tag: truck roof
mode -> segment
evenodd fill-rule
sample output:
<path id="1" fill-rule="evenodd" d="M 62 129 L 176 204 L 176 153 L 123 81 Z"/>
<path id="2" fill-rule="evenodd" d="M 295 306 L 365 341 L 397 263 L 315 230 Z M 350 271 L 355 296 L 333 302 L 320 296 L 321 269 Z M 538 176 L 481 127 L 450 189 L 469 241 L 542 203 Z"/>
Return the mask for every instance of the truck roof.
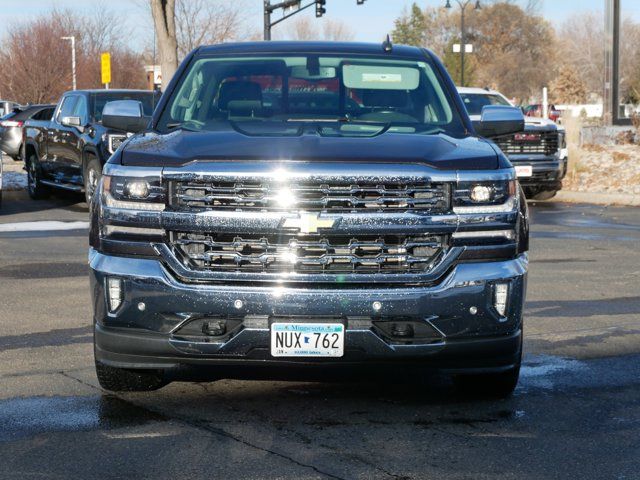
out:
<path id="1" fill-rule="evenodd" d="M 400 56 L 420 59 L 424 59 L 425 54 L 423 49 L 418 47 L 393 44 L 391 52 L 386 52 L 383 48 L 383 42 L 377 43 L 343 42 L 311 41 L 272 41 L 268 42 L 249 42 L 225 43 L 217 45 L 205 46 L 197 48 L 197 54 L 261 53 L 275 53 L 286 54 L 300 52 L 310 53 L 341 54 L 367 54 L 371 55 L 382 54 L 387 54 L 392 57 Z"/>
<path id="2" fill-rule="evenodd" d="M 129 89 L 108 89 L 110 90 L 102 89 L 83 89 L 81 90 L 72 90 L 64 92 L 64 96 L 65 95 L 73 93 L 80 94 L 89 94 L 110 93 L 148 93 L 152 94 L 155 93 L 151 90 Z"/>
<path id="3" fill-rule="evenodd" d="M 458 87 L 460 86 L 456 87 L 459 93 L 464 94 L 494 94 L 503 95 L 500 92 L 486 88 L 474 87 Z"/>

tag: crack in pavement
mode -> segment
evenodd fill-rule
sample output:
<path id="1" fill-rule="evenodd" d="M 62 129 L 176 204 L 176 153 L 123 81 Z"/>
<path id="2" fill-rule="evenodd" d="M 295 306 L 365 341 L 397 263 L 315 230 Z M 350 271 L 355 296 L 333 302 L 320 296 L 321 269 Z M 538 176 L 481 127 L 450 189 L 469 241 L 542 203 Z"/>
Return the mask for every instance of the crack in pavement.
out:
<path id="1" fill-rule="evenodd" d="M 180 415 L 168 414 L 159 410 L 152 409 L 145 405 L 141 405 L 126 398 L 118 394 L 114 394 L 114 396 L 131 405 L 146 410 L 151 413 L 163 415 L 194 428 L 202 430 L 215 435 L 224 437 L 246 446 L 278 457 L 288 461 L 301 467 L 310 469 L 323 476 L 337 480 L 349 480 L 347 479 L 322 470 L 314 465 L 304 463 L 282 453 L 254 444 L 223 429 L 210 426 L 205 422 Z M 102 392 L 102 389 L 62 371 L 56 371 L 60 374 L 83 385 Z M 394 475 L 393 477 L 399 480 L 404 480 L 408 477 L 398 477 Z"/>

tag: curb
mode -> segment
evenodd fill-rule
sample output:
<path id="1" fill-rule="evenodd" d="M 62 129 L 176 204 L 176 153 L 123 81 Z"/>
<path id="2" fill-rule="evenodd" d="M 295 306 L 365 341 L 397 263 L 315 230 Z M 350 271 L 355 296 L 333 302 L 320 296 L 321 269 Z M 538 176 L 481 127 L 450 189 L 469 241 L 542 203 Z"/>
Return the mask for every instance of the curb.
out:
<path id="1" fill-rule="evenodd" d="M 554 198 L 549 200 L 549 202 L 558 201 L 572 203 L 581 203 L 603 205 L 640 206 L 640 195 L 609 193 L 597 193 L 560 190 Z"/>

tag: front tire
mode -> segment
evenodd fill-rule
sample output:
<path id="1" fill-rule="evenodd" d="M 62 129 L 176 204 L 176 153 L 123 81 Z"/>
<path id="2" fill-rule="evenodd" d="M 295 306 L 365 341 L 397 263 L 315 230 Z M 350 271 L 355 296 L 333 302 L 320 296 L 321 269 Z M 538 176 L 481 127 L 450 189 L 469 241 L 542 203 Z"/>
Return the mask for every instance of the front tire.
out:
<path id="1" fill-rule="evenodd" d="M 85 199 L 88 206 L 90 207 L 93 196 L 97 189 L 102 173 L 102 168 L 100 163 L 97 158 L 91 156 L 85 166 L 84 175 L 83 173 L 84 179 Z"/>
<path id="2" fill-rule="evenodd" d="M 35 200 L 47 198 L 50 192 L 48 187 L 41 183 L 42 177 L 42 170 L 37 157 L 33 152 L 29 157 L 26 163 L 27 173 L 27 187 L 29 196 Z"/>
<path id="3" fill-rule="evenodd" d="M 534 200 L 543 201 L 548 200 L 556 196 L 556 195 L 558 191 L 556 190 L 542 190 L 532 195 L 532 199 Z"/>
<path id="4" fill-rule="evenodd" d="M 136 392 L 153 391 L 163 387 L 168 383 L 161 370 L 132 370 L 113 367 L 104 364 L 96 360 L 95 365 L 97 378 L 101 387 L 106 390 L 118 392 Z"/>

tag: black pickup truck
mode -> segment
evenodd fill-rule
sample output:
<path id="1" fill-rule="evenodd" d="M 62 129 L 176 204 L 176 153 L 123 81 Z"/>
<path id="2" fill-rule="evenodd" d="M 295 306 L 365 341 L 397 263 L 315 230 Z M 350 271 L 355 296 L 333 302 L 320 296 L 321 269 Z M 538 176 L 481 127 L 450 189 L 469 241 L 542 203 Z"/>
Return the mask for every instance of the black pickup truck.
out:
<path id="1" fill-rule="evenodd" d="M 156 104 L 156 93 L 149 91 L 125 90 L 78 90 L 66 92 L 57 105 L 52 119 L 42 120 L 31 119 L 26 122 L 23 131 L 23 156 L 28 176 L 28 192 L 32 198 L 44 198 L 52 187 L 80 192 L 84 191 L 88 204 L 98 183 L 105 162 L 123 140 L 127 138 L 127 132 L 105 128 L 102 124 L 102 110 L 107 103 L 118 100 L 131 100 L 140 102 L 146 115 L 150 115 Z"/>
<path id="2" fill-rule="evenodd" d="M 141 108 L 129 100 L 105 107 L 104 123 L 114 128 L 145 125 L 110 157 L 92 205 L 89 254 L 97 377 L 108 390 L 152 390 L 176 379 L 305 375 L 354 368 L 395 375 L 412 370 L 417 380 L 430 368 L 448 370 L 460 385 L 496 395 L 509 395 L 517 383 L 522 353 L 522 319 L 528 260 L 528 213 L 513 166 L 497 146 L 483 137 L 519 132 L 524 128 L 523 112 L 510 106 L 485 106 L 475 129 L 445 68 L 431 52 L 420 48 L 385 44 L 265 42 L 201 47 L 188 56 L 172 80 L 149 121 L 140 121 Z"/>

